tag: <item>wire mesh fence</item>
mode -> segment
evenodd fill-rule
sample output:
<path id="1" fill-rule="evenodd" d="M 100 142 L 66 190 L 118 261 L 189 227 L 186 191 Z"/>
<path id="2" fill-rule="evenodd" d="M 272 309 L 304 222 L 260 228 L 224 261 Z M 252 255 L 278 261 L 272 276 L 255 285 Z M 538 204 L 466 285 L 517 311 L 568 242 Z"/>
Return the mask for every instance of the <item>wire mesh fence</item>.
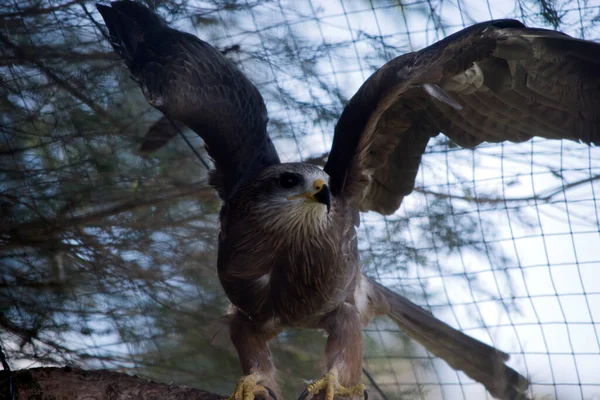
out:
<path id="1" fill-rule="evenodd" d="M 205 187 L 206 171 L 186 146 L 177 140 L 158 154 L 144 159 L 135 153 L 137 139 L 157 118 L 110 50 L 92 3 L 59 1 L 23 4 L 16 1 L 0 6 L 3 48 L 0 74 L 3 102 L 0 153 L 0 212 L 3 222 L 0 293 L 0 338 L 15 368 L 68 362 L 91 367 L 123 368 L 171 382 L 229 393 L 240 373 L 234 353 L 216 321 L 227 305 L 214 274 L 218 201 Z M 600 165 L 599 148 L 563 141 L 534 140 L 523 144 L 482 144 L 474 151 L 460 148 L 441 135 L 429 143 L 417 180 L 417 189 L 394 215 L 363 214 L 359 231 L 359 244 L 365 272 L 424 306 L 449 324 L 512 355 L 508 364 L 531 379 L 531 395 L 537 399 L 600 399 Z M 470 24 L 490 19 L 516 18 L 531 26 L 555 28 L 576 37 L 600 40 L 600 2 L 596 1 L 382 1 L 245 1 L 166 1 L 151 3 L 170 23 L 213 44 L 240 67 L 260 89 L 270 113 L 269 130 L 283 161 L 306 160 L 322 164 L 332 141 L 334 124 L 344 105 L 371 73 L 393 57 L 424 47 Z M 491 399 L 482 387 L 409 341 L 391 322 L 381 318 L 365 329 L 365 381 L 374 399 Z M 299 394 L 304 381 L 318 377 L 324 340 L 319 332 L 288 331 L 272 343 L 287 391 Z M 202 143 L 190 132 L 189 137 L 199 149 Z"/>

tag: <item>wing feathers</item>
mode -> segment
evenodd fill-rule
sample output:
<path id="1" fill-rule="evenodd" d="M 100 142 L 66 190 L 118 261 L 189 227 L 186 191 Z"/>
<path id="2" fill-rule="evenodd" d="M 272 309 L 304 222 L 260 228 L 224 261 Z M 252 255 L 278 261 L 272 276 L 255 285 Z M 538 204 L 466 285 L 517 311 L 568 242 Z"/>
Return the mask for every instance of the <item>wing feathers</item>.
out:
<path id="1" fill-rule="evenodd" d="M 171 120 L 165 116 L 163 116 L 150 127 L 147 132 L 139 149 L 140 153 L 150 153 L 162 147 L 175 136 L 177 136 L 178 130 L 183 130 L 184 126 L 175 122 L 171 122 Z"/>
<path id="2" fill-rule="evenodd" d="M 112 45 L 125 61 L 133 77 L 139 84 L 148 102 L 174 121 L 189 127 L 202 137 L 216 166 L 216 172 L 212 175 L 221 196 L 225 199 L 235 190 L 240 182 L 251 177 L 267 166 L 279 163 L 278 155 L 266 132 L 267 114 L 263 99 L 254 85 L 230 62 L 211 46 L 192 35 L 169 28 L 160 18 L 141 4 L 128 1 L 111 2 L 111 7 L 97 5 L 109 29 Z M 155 132 L 149 132 L 151 144 L 143 144 L 141 148 L 156 148 L 158 144 L 164 144 L 169 135 L 173 137 L 173 130 L 167 130 L 157 142 Z"/>
<path id="3" fill-rule="evenodd" d="M 431 96 L 439 101 L 445 103 L 453 108 L 457 110 L 461 110 L 462 106 L 442 89 L 441 87 L 435 84 L 424 84 L 423 87 L 426 92 Z M 461 84 L 461 88 L 462 86 L 465 84 Z"/>
<path id="4" fill-rule="evenodd" d="M 471 148 L 483 142 L 524 141 L 536 136 L 552 139 L 567 139 L 592 144 L 600 141 L 600 59 L 600 45 L 553 31 L 527 28 L 517 21 L 501 20 L 474 25 L 416 53 L 410 53 L 390 61 L 368 79 L 348 104 L 337 125 L 330 157 L 325 168 L 332 177 L 332 185 L 349 198 L 355 198 L 361 211 L 373 210 L 386 214 L 394 212 L 412 188 L 421 157 L 429 138 L 442 132 L 459 145 Z"/>

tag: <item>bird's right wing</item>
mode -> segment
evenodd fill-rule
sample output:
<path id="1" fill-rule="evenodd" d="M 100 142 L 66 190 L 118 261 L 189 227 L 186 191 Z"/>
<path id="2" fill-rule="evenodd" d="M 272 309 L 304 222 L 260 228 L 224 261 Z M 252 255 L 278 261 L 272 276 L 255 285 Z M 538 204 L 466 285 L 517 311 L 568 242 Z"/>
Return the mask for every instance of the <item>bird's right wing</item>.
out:
<path id="1" fill-rule="evenodd" d="M 116 1 L 107 7 L 98 3 L 97 7 L 109 30 L 111 43 L 116 52 L 123 58 L 133 77 L 139 84 L 148 102 L 167 116 L 169 121 L 162 119 L 153 135 L 151 130 L 147 139 L 150 143 L 143 143 L 142 149 L 159 147 L 173 135 L 174 127 L 169 127 L 168 122 L 181 123 L 189 127 L 202 137 L 216 166 L 216 173 L 212 179 L 222 198 L 226 199 L 235 189 L 239 182 L 249 178 L 267 166 L 279 163 L 278 155 L 266 132 L 267 112 L 263 99 L 256 87 L 228 60 L 210 45 L 192 35 L 169 28 L 160 17 L 141 4 L 130 1 Z M 168 132 L 161 136 L 155 133 L 162 130 Z"/>

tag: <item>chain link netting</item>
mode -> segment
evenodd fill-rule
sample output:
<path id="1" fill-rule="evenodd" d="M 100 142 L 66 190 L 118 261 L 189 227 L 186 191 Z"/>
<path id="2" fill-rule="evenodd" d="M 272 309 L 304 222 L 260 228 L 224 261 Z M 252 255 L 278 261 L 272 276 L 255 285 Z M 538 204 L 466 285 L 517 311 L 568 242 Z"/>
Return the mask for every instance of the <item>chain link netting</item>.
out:
<path id="1" fill-rule="evenodd" d="M 66 127 L 52 120 L 61 130 L 52 137 L 90 140 L 88 149 L 103 156 L 102 166 L 77 177 L 92 186 L 93 206 L 54 215 L 76 220 L 85 227 L 60 237 L 61 250 L 52 252 L 43 264 L 61 283 L 73 276 L 105 281 L 104 286 L 79 287 L 72 303 L 56 302 L 54 317 L 45 320 L 32 339 L 17 326 L 0 336 L 15 368 L 72 361 L 91 367 L 124 368 L 165 380 L 224 392 L 231 389 L 239 373 L 236 359 L 220 328 L 203 330 L 227 306 L 214 275 L 217 200 L 206 194 L 182 201 L 205 180 L 206 171 L 182 143 L 173 145 L 174 155 L 152 160 L 133 158 L 134 140 L 159 115 L 148 107 L 111 52 L 91 2 L 51 2 L 50 26 L 33 27 L 27 7 L 14 2 L 3 7 L 4 41 L 26 50 L 5 49 L 13 57 L 25 57 L 25 64 L 1 63 L 4 93 L 27 114 L 59 115 L 65 109 L 81 109 L 102 121 L 82 122 L 79 114 L 70 112 Z M 439 136 L 429 143 L 417 180 L 417 188 L 396 214 L 384 218 L 374 212 L 362 215 L 359 244 L 365 272 L 415 300 L 451 325 L 512 355 L 509 365 L 530 378 L 534 399 L 600 399 L 600 149 L 571 142 L 536 140 L 520 144 L 485 144 L 468 151 Z M 244 1 L 155 2 L 159 11 L 177 28 L 194 33 L 226 53 L 258 86 L 266 100 L 270 118 L 269 130 L 283 161 L 323 162 L 329 149 L 336 120 L 347 101 L 371 73 L 392 58 L 430 44 L 473 23 L 490 19 L 516 18 L 531 26 L 554 28 L 580 38 L 600 41 L 600 2 L 580 0 L 567 2 L 447 0 L 405 1 Z M 365 379 L 373 398 L 405 399 L 491 399 L 482 387 L 409 341 L 392 323 L 382 318 L 365 328 Z M 31 153 L 27 159 L 7 153 L 22 146 L 17 137 L 30 134 L 10 126 L 6 116 L 2 130 L 1 165 L 15 167 L 0 185 L 3 196 L 32 195 L 34 207 L 49 207 L 41 194 L 36 170 L 50 168 L 45 158 Z M 320 369 L 323 335 L 291 330 L 274 341 L 274 353 L 281 361 L 278 366 L 286 380 L 297 379 L 292 388 L 297 390 Z M 97 78 L 49 53 L 33 52 L 41 43 L 66 42 L 74 34 L 78 40 L 71 50 L 100 72 Z M 37 266 L 37 261 L 11 253 L 4 252 L 4 267 L 16 276 Z M 17 302 L 30 292 L 4 277 L 2 300 Z M 39 140 L 26 145 L 43 147 L 66 158 L 72 144 Z M 124 202 L 136 190 L 153 211 L 144 216 L 128 214 L 139 207 Z M 52 113 L 35 104 L 50 86 L 49 99 L 65 93 L 70 100 L 54 103 Z M 15 307 L 8 315 L 20 321 L 31 321 L 30 308 Z M 45 288 L 42 297 L 37 290 L 31 301 L 54 301 L 54 288 Z M 164 226 L 149 226 L 144 219 L 159 215 Z M 103 173 L 117 178 L 115 184 L 101 186 Z M 149 232 L 145 237 L 122 236 L 130 230 Z M 109 249 L 102 259 L 107 265 L 97 265 L 99 248 Z M 154 175 L 131 174 L 139 168 Z M 127 140 L 111 139 L 111 130 Z M 64 168 L 80 171 L 73 161 Z M 128 115 L 111 114 L 111 106 Z M 159 184 L 168 176 L 168 190 Z M 101 270 L 112 262 L 119 268 Z M 46 197 L 54 192 L 44 186 Z M 93 51 L 104 52 L 95 60 Z M 137 247 L 142 239 L 148 247 Z"/>

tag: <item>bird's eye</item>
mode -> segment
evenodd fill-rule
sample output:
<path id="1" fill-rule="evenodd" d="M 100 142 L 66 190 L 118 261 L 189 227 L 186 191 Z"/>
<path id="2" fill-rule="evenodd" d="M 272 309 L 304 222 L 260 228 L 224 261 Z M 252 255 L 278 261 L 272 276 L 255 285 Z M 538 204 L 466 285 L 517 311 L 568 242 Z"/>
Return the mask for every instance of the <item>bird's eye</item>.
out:
<path id="1" fill-rule="evenodd" d="M 299 184 L 300 180 L 298 176 L 294 174 L 288 173 L 283 173 L 280 177 L 280 186 L 285 189 L 289 189 Z"/>

